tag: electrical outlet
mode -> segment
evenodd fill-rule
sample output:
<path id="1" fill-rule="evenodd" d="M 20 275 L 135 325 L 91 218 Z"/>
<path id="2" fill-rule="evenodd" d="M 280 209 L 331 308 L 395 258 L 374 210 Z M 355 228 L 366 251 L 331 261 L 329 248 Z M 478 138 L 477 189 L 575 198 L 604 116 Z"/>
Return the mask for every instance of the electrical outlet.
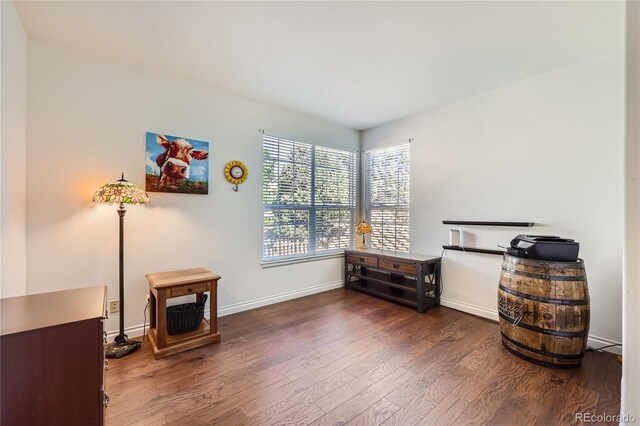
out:
<path id="1" fill-rule="evenodd" d="M 115 301 L 111 301 L 109 305 L 109 311 L 110 313 L 114 313 L 119 312 L 120 308 L 120 301 L 118 300 L 113 300 Z"/>

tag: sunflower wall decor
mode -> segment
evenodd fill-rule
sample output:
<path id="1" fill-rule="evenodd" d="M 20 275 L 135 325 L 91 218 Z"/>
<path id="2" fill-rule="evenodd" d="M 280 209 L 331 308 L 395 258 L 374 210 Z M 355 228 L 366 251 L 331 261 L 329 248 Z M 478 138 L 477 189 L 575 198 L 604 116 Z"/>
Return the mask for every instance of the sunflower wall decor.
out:
<path id="1" fill-rule="evenodd" d="M 226 178 L 230 183 L 234 185 L 233 190 L 237 192 L 238 190 L 238 185 L 246 181 L 248 174 L 247 168 L 243 162 L 235 160 L 231 160 L 225 165 L 224 172 Z"/>

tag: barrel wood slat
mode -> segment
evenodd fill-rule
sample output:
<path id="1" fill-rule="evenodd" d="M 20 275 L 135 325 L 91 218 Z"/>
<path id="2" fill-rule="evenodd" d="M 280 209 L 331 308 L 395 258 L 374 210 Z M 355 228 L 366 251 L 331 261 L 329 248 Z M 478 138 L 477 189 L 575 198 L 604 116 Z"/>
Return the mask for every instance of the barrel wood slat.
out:
<path id="1" fill-rule="evenodd" d="M 545 279 L 539 279 L 517 276 L 510 273 L 506 273 L 503 269 L 500 283 L 514 292 L 517 292 L 531 296 L 537 296 L 551 299 L 568 300 L 582 300 L 587 299 L 588 293 L 588 287 L 586 279 L 578 281 L 561 281 Z"/>
<path id="2" fill-rule="evenodd" d="M 535 363 L 558 368 L 576 367 L 580 365 L 585 352 L 588 335 L 590 311 L 587 280 L 583 262 L 554 262 L 525 259 L 505 254 L 500 279 L 498 294 L 498 302 L 503 345 L 514 354 Z"/>
<path id="3" fill-rule="evenodd" d="M 554 330 L 560 332 L 564 331 L 569 332 L 584 332 L 588 325 L 588 305 L 578 305 L 574 306 L 540 302 L 528 299 L 524 296 L 518 297 L 512 295 L 501 289 L 501 295 L 510 306 L 523 306 L 522 312 L 526 312 L 519 323 L 537 327 L 544 330 Z"/>

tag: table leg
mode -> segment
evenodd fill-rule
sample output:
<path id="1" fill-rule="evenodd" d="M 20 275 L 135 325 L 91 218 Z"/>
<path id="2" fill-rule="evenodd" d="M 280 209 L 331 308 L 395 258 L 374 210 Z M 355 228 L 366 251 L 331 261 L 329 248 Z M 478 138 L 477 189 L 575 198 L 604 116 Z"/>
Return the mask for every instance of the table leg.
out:
<path id="1" fill-rule="evenodd" d="M 417 286 L 416 291 L 417 289 L 417 311 L 420 313 L 425 313 L 426 309 L 425 304 L 425 273 L 424 268 L 422 264 L 418 264 L 416 274 Z"/>
<path id="2" fill-rule="evenodd" d="M 156 328 L 157 326 L 156 309 L 156 298 L 154 295 L 152 291 L 150 291 L 149 296 L 149 310 L 150 324 L 150 328 Z"/>
<path id="3" fill-rule="evenodd" d="M 349 279 L 350 281 L 349 272 L 349 261 L 348 263 L 347 258 L 345 255 L 344 262 L 345 262 L 344 267 L 344 287 L 348 289 L 349 287 Z"/>
<path id="4" fill-rule="evenodd" d="M 217 320 L 217 279 L 211 287 L 209 300 L 210 302 L 210 333 L 215 335 L 218 331 Z"/>
<path id="5" fill-rule="evenodd" d="M 156 328 L 158 339 L 157 343 L 159 349 L 166 347 L 167 341 L 166 305 L 166 295 L 164 290 L 159 290 L 157 298 L 157 330 Z"/>
<path id="6" fill-rule="evenodd" d="M 436 263 L 435 264 L 435 285 L 436 305 L 438 306 L 440 305 L 440 301 L 441 281 L 441 268 L 442 264 L 441 259 L 438 259 Z"/>

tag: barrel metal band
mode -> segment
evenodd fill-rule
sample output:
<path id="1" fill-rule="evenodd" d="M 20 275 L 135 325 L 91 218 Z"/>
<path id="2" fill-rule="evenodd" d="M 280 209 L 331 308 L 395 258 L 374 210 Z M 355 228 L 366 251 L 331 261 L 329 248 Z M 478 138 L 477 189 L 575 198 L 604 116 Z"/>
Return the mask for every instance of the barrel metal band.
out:
<path id="1" fill-rule="evenodd" d="M 508 341 L 512 344 L 518 347 L 526 350 L 531 352 L 546 356 L 563 359 L 581 359 L 585 354 L 561 354 L 545 351 L 527 346 L 521 343 L 516 341 L 501 331 L 501 334 L 504 339 Z"/>
<path id="2" fill-rule="evenodd" d="M 574 276 L 554 276 L 521 271 L 514 269 L 508 268 L 503 265 L 501 270 L 515 275 L 523 276 L 531 278 L 548 280 L 555 281 L 586 281 L 587 279 L 586 275 Z"/>
<path id="3" fill-rule="evenodd" d="M 557 269 L 574 267 L 575 268 L 584 268 L 584 263 L 583 259 L 578 258 L 576 262 L 566 262 L 536 259 L 524 258 L 506 254 L 505 261 L 510 263 L 531 266 L 544 266 L 544 267 Z"/>
<path id="4" fill-rule="evenodd" d="M 550 298 L 523 293 L 516 290 L 511 289 L 499 283 L 499 289 L 515 296 L 524 298 L 539 302 L 570 306 L 589 305 L 589 299 L 582 299 L 570 300 L 562 299 Z"/>
<path id="5" fill-rule="evenodd" d="M 545 329 L 525 323 L 521 321 L 517 326 L 533 331 L 548 335 L 562 337 L 584 337 L 588 335 L 588 330 L 577 332 L 570 332 L 560 331 Z M 499 312 L 499 317 L 503 319 L 510 324 L 513 324 L 513 319 Z"/>
<path id="6" fill-rule="evenodd" d="M 503 340 L 502 343 L 505 349 L 506 349 L 514 355 L 520 358 L 535 364 L 543 365 L 543 366 L 552 368 L 561 369 L 569 369 L 578 367 L 583 362 L 581 361 L 574 364 L 557 364 L 549 362 L 542 361 L 538 359 L 525 355 L 511 347 Z"/>

